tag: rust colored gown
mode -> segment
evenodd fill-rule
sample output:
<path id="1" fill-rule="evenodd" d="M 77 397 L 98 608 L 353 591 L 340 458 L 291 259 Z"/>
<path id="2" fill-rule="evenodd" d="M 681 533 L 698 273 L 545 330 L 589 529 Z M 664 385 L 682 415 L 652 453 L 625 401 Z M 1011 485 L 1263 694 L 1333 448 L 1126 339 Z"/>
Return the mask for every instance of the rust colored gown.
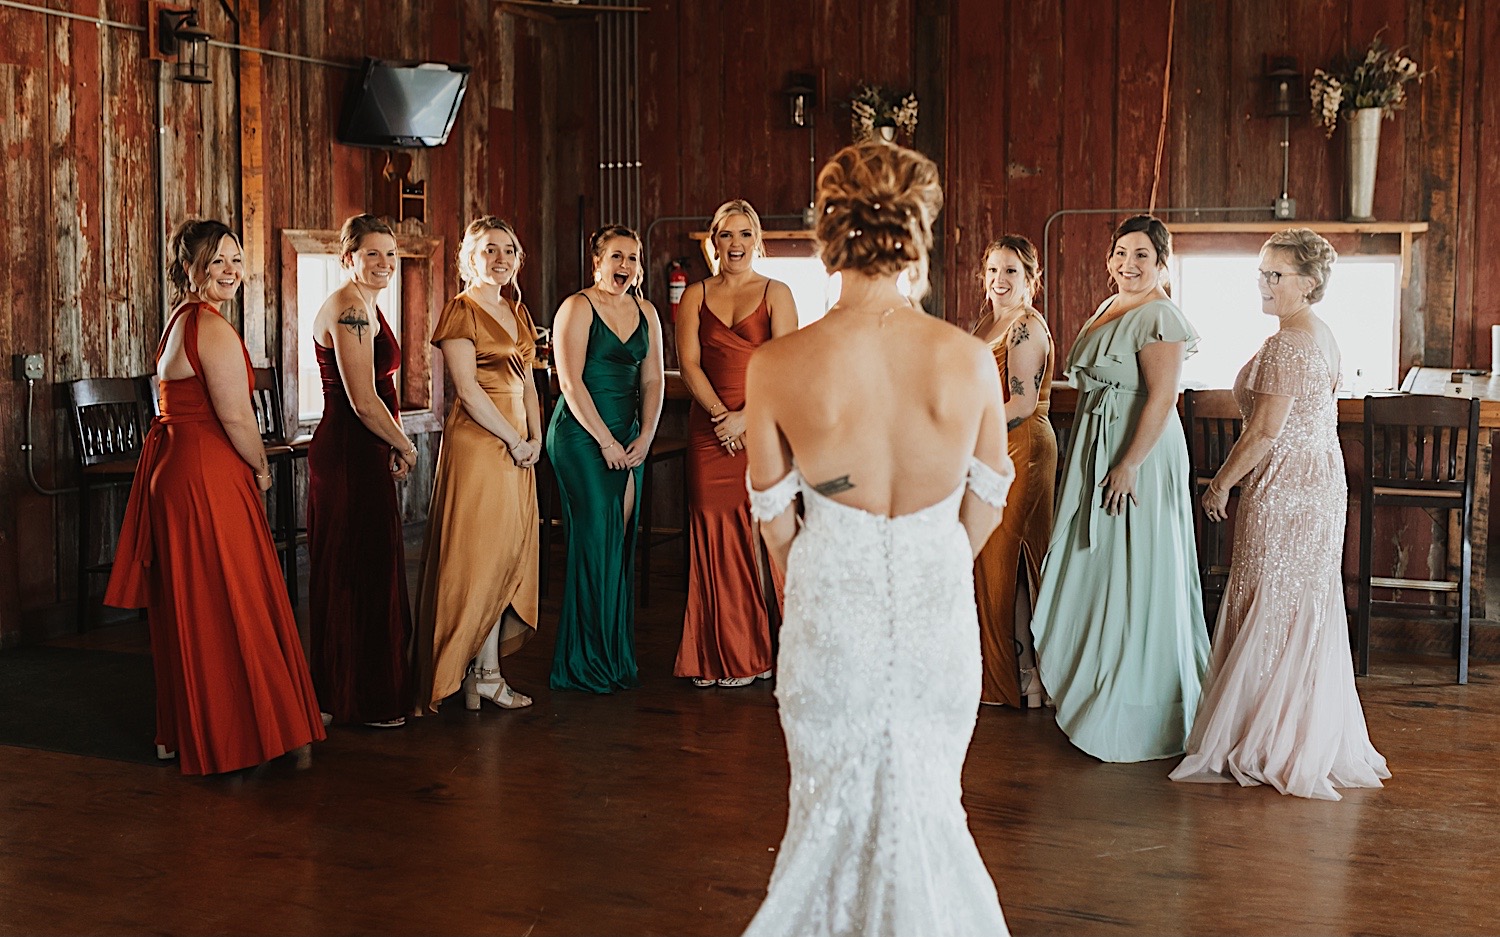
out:
<path id="1" fill-rule="evenodd" d="M 690 410 L 687 470 L 691 559 L 682 637 L 674 669 L 675 676 L 714 679 L 755 676 L 773 668 L 769 612 L 756 559 L 760 539 L 750 517 L 744 454 L 728 454 L 719 443 L 709 413 L 695 403 Z M 727 326 L 703 303 L 699 320 L 701 367 L 725 406 L 732 411 L 745 406 L 745 373 L 753 350 L 772 337 L 770 309 L 764 296 L 755 311 L 733 326 Z"/>
<path id="2" fill-rule="evenodd" d="M 1034 605 L 1040 577 L 1040 569 L 1051 536 L 1057 459 L 1057 440 L 1049 419 L 1053 347 L 1050 336 L 1036 410 L 1019 425 L 1007 433 L 1008 453 L 1015 466 L 1016 474 L 1001 521 L 976 560 L 974 573 L 983 665 L 982 702 L 1021 706 L 1015 631 L 1015 604 L 1020 577 L 1024 576 Z M 1013 325 L 991 343 L 1006 402 L 1011 398 L 1005 377 Z M 1018 322 L 1039 319 L 1029 315 Z"/>
<path id="3" fill-rule="evenodd" d="M 145 439 L 131 491 L 105 603 L 116 608 L 147 608 L 156 683 L 157 744 L 178 752 L 181 772 L 196 775 L 228 772 L 260 764 L 324 736 L 315 696 L 254 474 L 232 445 L 211 404 L 198 354 L 198 311 L 217 315 L 212 306 L 187 304 L 170 320 L 157 353 L 158 360 L 175 323 L 183 321 L 184 348 L 195 373 L 193 377 L 160 381 L 160 412 Z"/>
<path id="4" fill-rule="evenodd" d="M 312 672 L 321 705 L 339 724 L 394 720 L 410 710 L 409 650 L 412 622 L 406 579 L 401 511 L 390 465 L 391 446 L 361 423 L 345 393 L 334 350 L 313 343 L 325 400 L 324 412 L 308 449 L 308 538 L 310 569 L 309 596 Z M 375 389 L 393 417 L 399 413 L 393 377 L 401 362 L 400 348 L 378 308 L 380 330 L 374 341 Z"/>
<path id="5" fill-rule="evenodd" d="M 430 708 L 459 689 L 469 664 L 498 622 L 500 656 L 508 656 L 523 647 L 536 632 L 538 613 L 538 511 L 535 469 L 517 466 L 502 441 L 477 423 L 460 402 L 453 404 L 446 421 L 430 505 L 417 600 L 416 681 L 418 710 Z M 501 324 L 467 298 L 458 295 L 445 306 L 431 339 L 434 346 L 448 339 L 468 339 L 475 345 L 476 379 L 503 417 L 524 434 L 528 428 L 523 393 L 533 378 L 536 331 L 524 304 L 513 307 L 519 334 L 512 336 Z"/>

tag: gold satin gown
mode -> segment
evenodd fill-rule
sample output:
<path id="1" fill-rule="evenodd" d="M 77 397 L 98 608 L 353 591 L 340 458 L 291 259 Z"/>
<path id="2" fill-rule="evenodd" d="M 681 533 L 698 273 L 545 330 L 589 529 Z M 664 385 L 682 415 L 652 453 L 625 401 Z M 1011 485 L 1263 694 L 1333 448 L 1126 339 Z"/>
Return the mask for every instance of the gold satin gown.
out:
<path id="1" fill-rule="evenodd" d="M 472 418 L 461 402 L 454 401 L 445 424 L 430 505 L 417 601 L 415 651 L 417 707 L 430 708 L 459 689 L 470 661 L 478 654 L 491 628 L 500 623 L 499 650 L 502 658 L 516 652 L 536 633 L 538 613 L 538 510 L 534 469 L 517 466 L 503 442 Z M 513 337 L 497 320 L 467 298 L 458 295 L 445 306 L 431 339 L 434 346 L 447 339 L 468 338 L 476 347 L 476 380 L 508 422 L 523 433 L 527 430 L 523 392 L 533 377 L 536 331 L 524 304 L 513 307 L 518 332 Z"/>
<path id="2" fill-rule="evenodd" d="M 1034 605 L 1040 576 L 1040 567 L 1051 537 L 1058 445 L 1049 417 L 1054 347 L 1048 332 L 1048 347 L 1036 410 L 1007 434 L 1008 453 L 1015 466 L 1016 476 L 1010 490 L 1002 520 L 975 561 L 974 576 L 983 662 L 982 702 L 1020 707 L 1021 703 L 1015 634 L 1015 603 L 1020 577 L 1024 576 Z M 1007 380 L 1008 354 L 1015 326 L 1021 322 L 1046 324 L 1037 315 L 1026 315 L 990 343 L 1000 375 L 1005 401 L 1010 399 Z"/>

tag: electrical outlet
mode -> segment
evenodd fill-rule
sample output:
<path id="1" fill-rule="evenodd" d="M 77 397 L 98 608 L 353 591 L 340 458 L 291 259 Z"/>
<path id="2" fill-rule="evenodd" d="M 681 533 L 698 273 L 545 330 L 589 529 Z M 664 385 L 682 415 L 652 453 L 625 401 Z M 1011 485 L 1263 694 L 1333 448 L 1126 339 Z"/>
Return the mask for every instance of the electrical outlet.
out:
<path id="1" fill-rule="evenodd" d="M 1275 199 L 1273 205 L 1273 213 L 1275 218 L 1284 220 L 1289 219 L 1294 219 L 1296 216 L 1296 200 L 1283 196 Z"/>
<path id="2" fill-rule="evenodd" d="M 17 380 L 41 380 L 44 376 L 43 358 L 41 354 L 13 354 L 13 377 Z"/>

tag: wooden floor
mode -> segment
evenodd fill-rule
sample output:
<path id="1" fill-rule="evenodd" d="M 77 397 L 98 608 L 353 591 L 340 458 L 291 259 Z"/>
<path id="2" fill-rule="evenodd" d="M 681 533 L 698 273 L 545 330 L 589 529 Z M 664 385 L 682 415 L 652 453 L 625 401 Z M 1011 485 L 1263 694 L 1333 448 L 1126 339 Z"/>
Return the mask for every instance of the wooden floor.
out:
<path id="1" fill-rule="evenodd" d="M 507 664 L 510 678 L 538 701 L 530 711 L 467 713 L 455 699 L 438 715 L 397 731 L 335 728 L 307 773 L 276 766 L 240 780 L 182 778 L 178 770 L 0 747 L 0 934 L 739 934 L 761 901 L 783 828 L 788 774 L 770 685 L 703 691 L 670 676 L 683 598 L 662 564 L 654 599 L 638 624 L 642 688 L 608 697 L 553 693 L 546 687 L 558 590 L 544 608 L 542 635 Z M 1125 766 L 1100 764 L 1069 746 L 1048 713 L 983 708 L 964 777 L 969 820 L 1015 934 L 1492 934 L 1500 930 L 1500 696 L 1494 664 L 1476 666 L 1470 687 L 1453 686 L 1447 662 L 1377 663 L 1375 674 L 1359 682 L 1373 739 L 1395 774 L 1385 790 L 1348 792 L 1343 803 L 1305 802 L 1262 788 L 1168 783 L 1171 761 Z M 135 623 L 94 631 L 84 645 L 145 651 L 144 628 Z"/>

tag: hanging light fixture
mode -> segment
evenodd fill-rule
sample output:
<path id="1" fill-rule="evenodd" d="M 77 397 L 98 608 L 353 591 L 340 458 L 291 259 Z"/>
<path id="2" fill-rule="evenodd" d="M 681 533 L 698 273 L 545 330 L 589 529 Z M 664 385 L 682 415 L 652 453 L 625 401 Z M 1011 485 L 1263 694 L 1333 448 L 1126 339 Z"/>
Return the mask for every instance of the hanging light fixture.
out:
<path id="1" fill-rule="evenodd" d="M 174 80 L 191 84 L 210 84 L 212 80 L 208 75 L 207 50 L 211 34 L 199 24 L 197 9 L 153 2 L 150 20 L 151 58 L 165 62 L 175 62 L 177 68 Z"/>

